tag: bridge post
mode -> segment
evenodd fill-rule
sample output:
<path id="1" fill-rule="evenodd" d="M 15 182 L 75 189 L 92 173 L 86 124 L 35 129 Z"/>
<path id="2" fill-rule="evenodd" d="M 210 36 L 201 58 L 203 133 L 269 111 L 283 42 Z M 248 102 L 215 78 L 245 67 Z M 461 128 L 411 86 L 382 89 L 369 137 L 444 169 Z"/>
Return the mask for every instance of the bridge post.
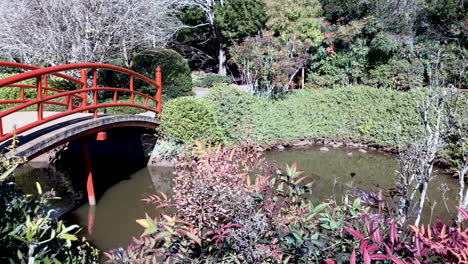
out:
<path id="1" fill-rule="evenodd" d="M 82 89 L 86 89 L 87 87 L 87 76 L 86 71 L 87 70 L 83 69 L 81 71 L 81 79 L 80 79 L 82 83 Z M 86 107 L 87 105 L 87 94 L 86 92 L 82 92 L 82 96 L 81 94 L 82 100 L 82 107 Z M 89 111 L 84 111 L 84 113 L 87 113 Z"/>
<path id="2" fill-rule="evenodd" d="M 84 158 L 86 175 L 87 179 L 87 192 L 89 205 L 93 206 L 97 204 L 96 203 L 94 188 L 94 185 L 91 167 L 91 162 L 89 152 L 89 148 L 87 138 L 83 138 L 81 141 L 82 145 L 83 156 Z M 97 133 L 94 139 L 98 141 L 102 141 L 107 140 L 107 133 L 105 132 L 101 132 Z"/>
<path id="3" fill-rule="evenodd" d="M 42 85 L 42 76 L 38 76 L 36 79 L 36 86 L 37 94 L 36 98 L 39 100 L 42 99 L 42 92 L 43 94 Z M 38 103 L 37 108 L 38 120 L 42 120 L 43 118 L 43 105 L 42 103 Z"/>
<path id="4" fill-rule="evenodd" d="M 88 142 L 86 138 L 85 138 L 81 140 L 82 146 L 83 155 L 85 164 L 85 170 L 87 179 L 87 183 L 86 183 L 88 199 L 89 205 L 93 206 L 96 205 L 96 201 L 95 197 L 94 186 L 91 168 L 91 164 L 89 152 Z"/>
<path id="5" fill-rule="evenodd" d="M 92 79 L 92 88 L 97 88 L 97 70 L 98 69 L 94 68 L 92 70 L 93 81 Z M 98 102 L 98 92 L 95 90 L 93 93 L 93 105 L 96 106 L 97 106 Z M 93 112 L 93 118 L 97 118 L 98 116 L 98 111 L 96 107 Z"/>
<path id="6" fill-rule="evenodd" d="M 162 110 L 162 72 L 160 67 L 159 66 L 156 68 L 155 77 L 155 81 L 157 85 L 156 89 L 156 93 L 155 98 L 157 102 L 156 111 L 159 114 L 161 114 Z"/>

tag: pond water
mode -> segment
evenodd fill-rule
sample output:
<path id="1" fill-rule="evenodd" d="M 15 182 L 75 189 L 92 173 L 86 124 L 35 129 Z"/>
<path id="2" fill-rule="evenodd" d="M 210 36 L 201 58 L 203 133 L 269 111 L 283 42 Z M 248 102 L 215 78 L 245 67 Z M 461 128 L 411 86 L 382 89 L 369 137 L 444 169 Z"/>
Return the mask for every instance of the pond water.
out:
<path id="1" fill-rule="evenodd" d="M 137 236 L 142 233 L 142 228 L 136 224 L 135 219 L 144 218 L 146 212 L 154 218 L 159 212 L 153 206 L 145 204 L 141 199 L 145 198 L 150 194 L 164 192 L 171 195 L 173 171 L 171 168 L 153 167 L 142 169 L 133 174 L 109 188 L 98 198 L 98 204 L 94 208 L 84 204 L 68 212 L 63 217 L 71 223 L 76 223 L 83 227 L 82 233 L 96 246 L 103 251 L 129 244 L 132 236 Z M 280 166 L 297 162 L 299 169 L 312 178 L 313 183 L 311 199 L 315 202 L 330 198 L 341 200 L 344 195 L 357 187 L 364 189 L 388 189 L 394 184 L 396 172 L 398 166 L 395 156 L 373 151 L 362 153 L 354 149 L 331 149 L 327 152 L 321 152 L 318 146 L 313 148 L 266 152 L 267 159 L 276 161 Z M 430 200 L 423 221 L 428 222 L 431 217 L 430 205 L 434 205 L 433 215 L 443 216 L 446 221 L 455 217 L 455 213 L 452 209 L 457 199 L 457 181 L 446 175 L 441 174 L 431 183 L 432 187 L 429 193 Z M 61 177 L 51 176 L 51 168 L 36 169 L 25 167 L 17 175 L 20 186 L 24 184 L 24 189 L 29 191 L 28 183 L 32 183 L 36 181 L 45 182 L 46 187 L 53 186 L 50 181 L 60 182 Z M 65 184 L 66 199 L 59 206 L 72 203 L 73 199 L 77 199 L 69 187 Z M 57 188 L 65 188 L 61 182 Z"/>

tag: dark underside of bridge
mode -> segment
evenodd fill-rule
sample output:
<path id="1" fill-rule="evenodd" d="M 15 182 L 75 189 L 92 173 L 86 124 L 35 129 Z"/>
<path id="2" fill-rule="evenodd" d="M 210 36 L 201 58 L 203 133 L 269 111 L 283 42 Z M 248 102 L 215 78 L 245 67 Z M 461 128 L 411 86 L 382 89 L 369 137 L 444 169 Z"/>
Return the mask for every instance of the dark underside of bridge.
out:
<path id="1" fill-rule="evenodd" d="M 14 152 L 5 153 L 7 156 L 12 155 L 20 157 L 25 157 L 29 160 L 46 153 L 43 157 L 48 157 L 48 162 L 55 166 L 58 171 L 67 175 L 75 189 L 86 190 L 86 159 L 89 158 L 91 171 L 93 176 L 94 186 L 97 199 L 106 190 L 115 183 L 128 178 L 132 174 L 146 166 L 157 139 L 155 127 L 160 123 L 154 117 L 134 115 L 106 116 L 95 119 L 83 117 L 53 125 L 22 135 L 17 136 L 18 144 Z M 100 132 L 106 132 L 106 140 L 97 140 L 96 135 Z M 4 149 L 11 144 L 11 140 L 1 144 L 0 148 Z"/>

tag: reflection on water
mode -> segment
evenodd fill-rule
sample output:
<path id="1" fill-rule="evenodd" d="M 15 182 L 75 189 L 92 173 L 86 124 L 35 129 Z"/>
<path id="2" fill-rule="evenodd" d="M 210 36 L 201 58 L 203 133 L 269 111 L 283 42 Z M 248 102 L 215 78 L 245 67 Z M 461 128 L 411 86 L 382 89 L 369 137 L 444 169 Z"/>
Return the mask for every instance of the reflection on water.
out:
<path id="1" fill-rule="evenodd" d="M 151 194 L 162 192 L 171 195 L 173 183 L 173 169 L 167 168 L 144 168 L 114 185 L 108 189 L 100 196 L 96 207 L 89 207 L 86 203 L 65 215 L 66 219 L 83 227 L 82 233 L 96 246 L 103 251 L 121 246 L 125 246 L 131 242 L 131 237 L 141 235 L 142 229 L 134 220 L 144 217 L 146 212 L 153 217 L 157 216 L 159 212 L 151 205 L 147 205 L 140 200 Z M 389 188 L 393 186 L 398 165 L 394 157 L 389 155 L 377 152 L 360 153 L 356 150 L 344 149 L 332 149 L 328 152 L 320 152 L 318 147 L 306 149 L 295 149 L 278 152 L 270 152 L 266 154 L 268 159 L 277 161 L 280 166 L 297 162 L 299 170 L 303 171 L 315 181 L 313 186 L 311 199 L 315 202 L 330 198 L 340 199 L 354 187 L 365 189 Z M 429 193 L 431 204 L 436 200 L 434 215 L 443 216 L 444 221 L 455 217 L 453 210 L 448 214 L 442 198 L 448 199 L 447 206 L 451 209 L 456 202 L 457 181 L 440 174 L 432 183 L 432 188 Z M 32 175 L 40 174 L 37 169 L 29 169 L 34 172 L 25 173 L 26 179 Z M 439 190 L 443 182 L 451 191 L 445 192 Z M 34 176 L 36 180 L 47 179 L 47 177 Z M 425 213 L 427 218 L 430 214 L 429 204 Z M 29 180 L 23 180 L 23 184 L 27 186 Z M 53 185 L 46 182 L 47 186 Z"/>
<path id="2" fill-rule="evenodd" d="M 332 149 L 328 152 L 320 152 L 318 147 L 305 149 L 294 149 L 281 152 L 269 152 L 267 155 L 268 159 L 276 161 L 279 166 L 283 166 L 297 162 L 299 170 L 311 177 L 314 182 L 312 189 L 311 199 L 315 202 L 330 198 L 340 201 L 344 195 L 351 192 L 356 188 L 360 188 L 364 190 L 377 190 L 382 189 L 387 190 L 394 187 L 398 169 L 398 163 L 395 156 L 374 151 L 370 151 L 366 153 L 362 153 L 355 149 Z M 447 175 L 441 174 L 435 169 L 434 173 L 439 175 L 430 183 L 431 188 L 428 191 L 429 200 L 425 207 L 423 221 L 428 222 L 431 214 L 430 206 L 434 206 L 433 216 L 439 216 L 444 220 L 448 221 L 457 216 L 453 206 L 457 203 L 457 191 L 458 185 L 457 181 Z"/>
<path id="3" fill-rule="evenodd" d="M 162 192 L 172 195 L 172 176 L 173 169 L 167 168 L 145 168 L 133 174 L 129 179 L 120 182 L 110 188 L 99 198 L 95 207 L 91 207 L 85 204 L 74 210 L 66 216 L 67 220 L 80 225 L 86 232 L 87 239 L 101 250 L 106 251 L 119 246 L 127 246 L 131 241 L 132 236 L 139 236 L 142 232 L 142 227 L 135 223 L 136 219 L 144 218 L 146 212 L 152 217 L 157 216 L 159 212 L 152 205 L 148 205 L 141 200 L 151 194 Z"/>

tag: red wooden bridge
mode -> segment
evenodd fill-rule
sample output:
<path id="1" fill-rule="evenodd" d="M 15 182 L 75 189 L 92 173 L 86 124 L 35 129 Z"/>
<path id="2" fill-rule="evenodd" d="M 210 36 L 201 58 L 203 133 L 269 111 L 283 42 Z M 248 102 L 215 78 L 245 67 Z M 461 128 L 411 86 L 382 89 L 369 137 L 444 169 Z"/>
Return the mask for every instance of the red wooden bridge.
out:
<path id="1" fill-rule="evenodd" d="M 153 80 L 133 71 L 112 65 L 92 63 L 83 63 L 62 65 L 44 68 L 17 63 L 0 61 L 0 67 L 15 68 L 25 71 L 0 80 L 0 89 L 9 89 L 8 93 L 16 95 L 16 98 L 0 98 L 0 149 L 5 150 L 15 136 L 18 141 L 15 155 L 31 159 L 60 145 L 75 139 L 90 135 L 96 135 L 111 128 L 120 127 L 139 127 L 154 128 L 160 123 L 156 116 L 162 112 L 162 75 L 159 66 L 155 72 L 155 79 Z M 98 72 L 103 70 L 113 71 L 128 75 L 129 81 L 127 88 L 107 87 L 99 86 Z M 110 115 L 103 113 L 103 110 L 115 107 L 126 107 L 137 108 L 147 112 L 142 115 Z M 74 84 L 78 89 L 69 91 L 50 86 L 50 78 L 61 78 Z M 149 95 L 135 90 L 135 79 L 141 80 L 144 85 L 154 87 L 154 94 Z M 91 174 L 89 172 L 88 183 L 88 195 L 94 196 Z M 104 93 L 109 96 L 106 101 L 103 97 Z M 85 152 L 88 146 L 84 146 Z M 80 76 L 79 79 L 73 76 Z"/>

